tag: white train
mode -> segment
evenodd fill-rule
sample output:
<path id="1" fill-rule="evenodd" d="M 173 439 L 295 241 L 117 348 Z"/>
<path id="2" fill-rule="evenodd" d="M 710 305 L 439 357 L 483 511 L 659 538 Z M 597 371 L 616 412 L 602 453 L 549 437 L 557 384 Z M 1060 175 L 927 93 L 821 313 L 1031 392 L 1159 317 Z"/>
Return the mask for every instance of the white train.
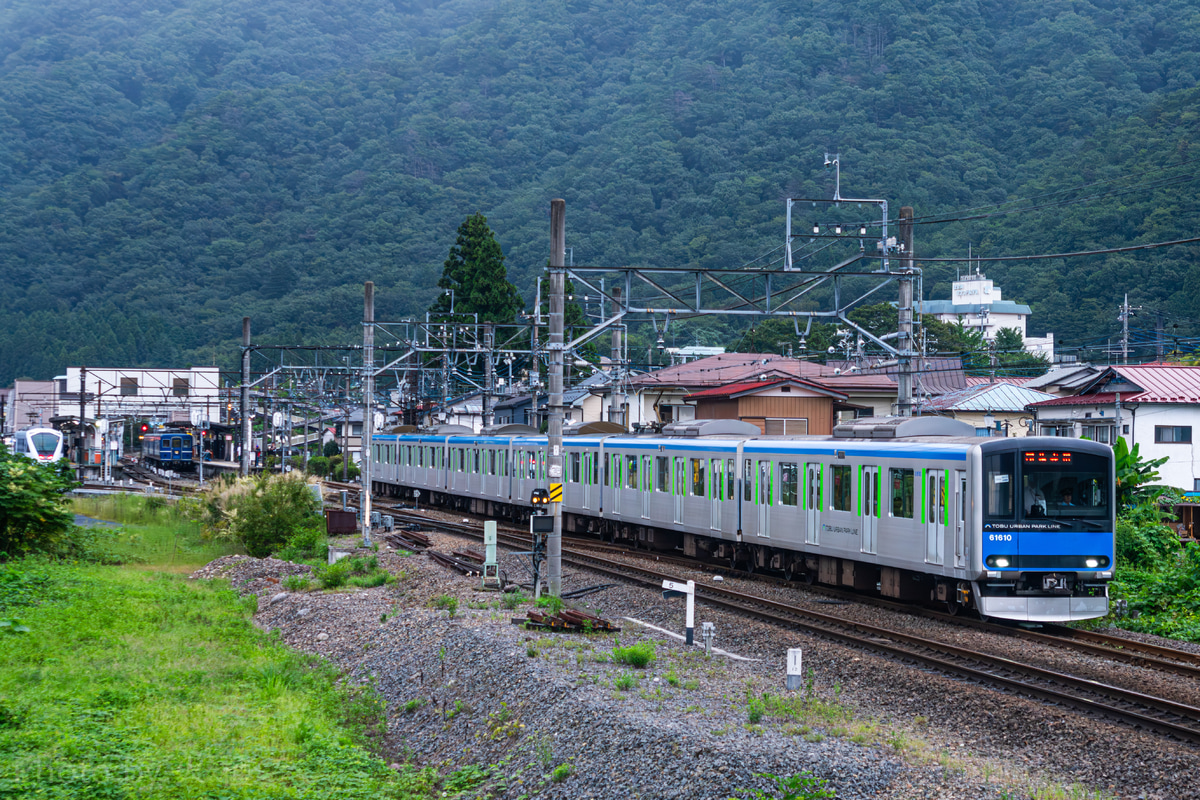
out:
<path id="1" fill-rule="evenodd" d="M 13 452 L 31 459 L 40 463 L 54 463 L 64 458 L 64 438 L 61 432 L 51 428 L 35 427 L 15 432 L 13 436 Z"/>
<path id="2" fill-rule="evenodd" d="M 651 549 L 670 550 L 823 584 L 847 586 L 913 602 L 939 601 L 952 610 L 971 608 L 982 616 L 1025 621 L 1069 621 L 1105 616 L 1114 555 L 1114 468 L 1111 448 L 1091 441 L 1049 437 L 977 438 L 971 425 L 941 417 L 868 419 L 838 426 L 829 437 L 770 437 L 748 423 L 726 420 L 676 423 L 657 435 L 599 434 L 564 435 L 564 531 L 589 533 Z M 485 515 L 518 519 L 528 515 L 532 490 L 548 488 L 545 436 L 508 426 L 486 435 L 448 431 L 376 435 L 373 440 L 371 476 L 373 490 L 403 497 L 419 490 L 424 501 Z"/>

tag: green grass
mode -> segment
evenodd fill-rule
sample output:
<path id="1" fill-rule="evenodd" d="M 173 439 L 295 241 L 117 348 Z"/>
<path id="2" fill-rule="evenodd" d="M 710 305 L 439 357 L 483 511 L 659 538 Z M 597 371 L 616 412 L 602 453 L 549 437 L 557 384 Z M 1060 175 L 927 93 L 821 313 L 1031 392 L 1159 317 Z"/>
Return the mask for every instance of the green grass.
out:
<path id="1" fill-rule="evenodd" d="M 17 610 L 32 632 L 4 637 L 0 662 L 0 795 L 54 798 L 264 798 L 421 798 L 434 796 L 439 780 L 433 770 L 394 772 L 363 746 L 382 721 L 379 698 L 370 690 L 351 695 L 337 688 L 334 668 L 289 650 L 249 624 L 248 604 L 221 586 L 188 582 L 177 576 L 111 567 L 62 565 L 33 561 L 5 565 L 9 573 L 26 567 L 36 575 L 31 585 L 0 596 L 0 617 Z"/>
<path id="2" fill-rule="evenodd" d="M 121 529 L 96 529 L 97 534 L 107 539 L 108 550 L 118 557 L 131 561 L 141 561 L 162 569 L 189 571 L 220 557 L 241 551 L 234 543 L 226 540 L 205 540 L 200 523 L 189 518 L 196 505 L 191 501 L 169 501 L 162 498 L 119 494 L 113 495 L 78 497 L 70 499 L 73 513 L 121 524 Z"/>

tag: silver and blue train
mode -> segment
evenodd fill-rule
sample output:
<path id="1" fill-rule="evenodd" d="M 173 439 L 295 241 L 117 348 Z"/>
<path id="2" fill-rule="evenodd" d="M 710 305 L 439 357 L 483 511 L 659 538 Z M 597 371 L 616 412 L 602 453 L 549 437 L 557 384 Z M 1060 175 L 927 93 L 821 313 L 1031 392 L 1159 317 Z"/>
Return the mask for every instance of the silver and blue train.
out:
<path id="1" fill-rule="evenodd" d="M 794 437 L 762 436 L 756 426 L 731 419 L 677 423 L 656 434 L 564 434 L 564 477 L 547 477 L 547 437 L 509 425 L 484 435 L 461 431 L 375 435 L 370 459 L 373 491 L 407 498 L 419 491 L 422 501 L 492 517 L 519 519 L 529 516 L 532 490 L 563 483 L 563 530 L 717 561 L 746 569 L 775 571 L 787 578 L 870 591 L 903 601 L 944 604 L 949 610 L 972 609 L 982 617 L 1037 622 L 1082 620 L 1106 615 L 1114 555 L 1114 458 L 1109 446 L 1084 440 L 1051 437 L 977 438 L 973 426 L 941 417 L 862 419 L 836 427 L 832 436 Z"/>

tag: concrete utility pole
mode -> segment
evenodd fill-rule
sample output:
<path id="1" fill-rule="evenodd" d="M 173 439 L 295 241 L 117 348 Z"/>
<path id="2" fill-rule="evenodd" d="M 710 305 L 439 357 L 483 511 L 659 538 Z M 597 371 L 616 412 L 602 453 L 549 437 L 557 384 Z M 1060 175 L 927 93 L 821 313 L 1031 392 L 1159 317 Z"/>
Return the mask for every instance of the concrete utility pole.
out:
<path id="1" fill-rule="evenodd" d="M 626 421 L 624 417 L 624 398 L 620 384 L 623 349 L 622 340 L 622 327 L 618 324 L 613 327 L 610 361 L 611 361 L 611 396 L 609 416 L 609 421 L 626 427 Z M 620 287 L 614 287 L 612 291 L 614 314 L 620 313 L 622 291 Z"/>
<path id="2" fill-rule="evenodd" d="M 549 343 L 548 347 L 550 358 L 549 375 L 548 474 L 549 482 L 561 484 L 563 475 L 562 431 L 563 425 L 563 366 L 565 287 L 565 199 L 553 199 L 551 205 L 551 229 Z M 547 552 L 549 593 L 555 597 L 561 597 L 562 571 L 562 502 L 552 502 L 553 530 L 548 539 Z"/>
<path id="3" fill-rule="evenodd" d="M 899 320 L 897 388 L 897 415 L 903 417 L 912 416 L 913 380 L 912 372 L 914 303 L 913 292 L 913 208 L 906 206 L 901 208 L 899 226 L 901 253 L 901 271 L 903 275 L 899 281 L 899 299 L 898 306 Z"/>
<path id="4" fill-rule="evenodd" d="M 251 434 L 251 419 L 249 398 L 250 394 L 250 354 L 251 330 L 249 317 L 244 317 L 242 321 L 242 378 L 240 402 L 241 424 L 241 446 L 240 475 L 248 478 L 250 471 L 252 445 Z"/>
<path id="5" fill-rule="evenodd" d="M 374 283 L 369 281 L 365 283 L 363 330 L 363 394 L 363 419 L 360 449 L 361 515 L 362 547 L 371 547 L 371 459 L 374 422 L 373 396 L 374 376 Z"/>
<path id="6" fill-rule="evenodd" d="M 86 367 L 81 366 L 80 371 L 79 414 L 79 433 L 77 458 L 78 468 L 78 480 L 83 483 L 84 477 L 84 466 L 86 462 L 86 433 L 85 429 L 86 409 L 86 378 L 87 372 Z"/>
<path id="7" fill-rule="evenodd" d="M 1128 294 L 1125 293 L 1123 303 L 1120 310 L 1119 319 L 1122 323 L 1122 364 L 1128 365 L 1129 333 L 1129 319 L 1136 311 L 1141 310 L 1141 307 L 1129 307 Z"/>

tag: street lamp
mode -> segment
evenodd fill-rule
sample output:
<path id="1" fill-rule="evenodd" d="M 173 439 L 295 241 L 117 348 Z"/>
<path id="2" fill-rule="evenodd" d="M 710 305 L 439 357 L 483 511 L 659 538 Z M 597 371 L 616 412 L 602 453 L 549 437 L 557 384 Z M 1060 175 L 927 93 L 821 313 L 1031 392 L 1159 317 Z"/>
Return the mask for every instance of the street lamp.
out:
<path id="1" fill-rule="evenodd" d="M 453 315 L 454 314 L 455 292 L 453 288 L 445 290 L 444 295 L 450 297 L 450 314 Z"/>

